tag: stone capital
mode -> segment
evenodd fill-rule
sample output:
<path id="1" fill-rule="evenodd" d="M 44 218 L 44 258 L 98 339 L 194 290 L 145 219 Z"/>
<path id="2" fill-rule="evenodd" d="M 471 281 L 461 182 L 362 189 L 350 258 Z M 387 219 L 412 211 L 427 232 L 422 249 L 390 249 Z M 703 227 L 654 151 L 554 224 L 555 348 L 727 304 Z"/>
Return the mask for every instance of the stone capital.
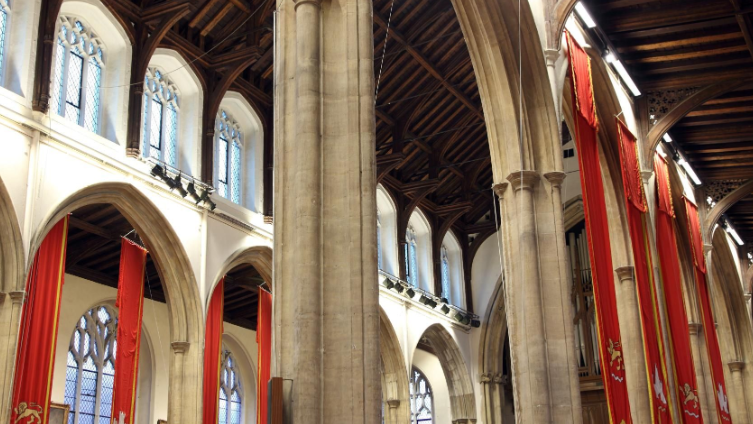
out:
<path id="1" fill-rule="evenodd" d="M 190 343 L 185 341 L 177 341 L 171 343 L 171 346 L 173 350 L 176 354 L 182 354 L 184 353 L 189 349 Z"/>
<path id="2" fill-rule="evenodd" d="M 567 175 L 566 173 L 558 171 L 544 173 L 544 177 L 555 187 L 560 188 Z"/>
<path id="3" fill-rule="evenodd" d="M 560 56 L 562 53 L 560 50 L 556 49 L 545 49 L 544 54 L 547 66 L 554 66 L 557 60 Z"/>
<path id="4" fill-rule="evenodd" d="M 494 192 L 500 199 L 504 199 L 504 194 L 506 191 L 509 185 L 509 183 L 505 182 L 501 183 L 493 184 L 492 188 Z"/>
<path id="5" fill-rule="evenodd" d="M 746 301 L 750 301 L 753 295 L 750 293 L 746 293 L 744 294 L 744 298 Z"/>
<path id="6" fill-rule="evenodd" d="M 391 409 L 395 409 L 399 407 L 401 402 L 400 401 L 399 399 L 388 399 L 386 402 L 389 408 Z"/>
<path id="7" fill-rule="evenodd" d="M 621 283 L 630 280 L 634 280 L 635 270 L 633 266 L 625 266 L 614 269 Z"/>
<path id="8" fill-rule="evenodd" d="M 14 304 L 19 304 L 24 302 L 26 296 L 26 292 L 24 291 L 13 291 L 9 293 L 8 293 L 11 299 Z"/>
<path id="9" fill-rule="evenodd" d="M 535 171 L 529 170 L 523 170 L 514 172 L 508 175 L 507 179 L 511 184 L 515 192 L 522 190 L 520 189 L 532 190 L 539 179 L 539 173 Z"/>
<path id="10" fill-rule="evenodd" d="M 713 246 L 712 244 L 708 244 L 704 243 L 703 247 L 704 249 L 704 253 L 707 254 L 713 250 Z"/>
<path id="11" fill-rule="evenodd" d="M 696 335 L 700 334 L 700 333 L 702 326 L 700 323 L 689 323 L 688 325 L 689 329 L 689 333 L 692 335 Z"/>
<path id="12" fill-rule="evenodd" d="M 480 375 L 480 382 L 483 384 L 487 384 L 492 382 L 492 373 L 484 373 Z"/>
<path id="13" fill-rule="evenodd" d="M 732 361 L 728 363 L 728 366 L 731 372 L 737 372 L 742 371 L 745 367 L 745 362 L 741 361 L 737 360 L 739 361 Z"/>
<path id="14" fill-rule="evenodd" d="M 263 218 L 265 224 L 273 224 L 273 217 L 271 216 L 266 216 L 266 214 Z"/>
<path id="15" fill-rule="evenodd" d="M 501 373 L 495 373 L 493 377 L 493 383 L 498 384 L 504 384 L 506 381 L 506 377 Z"/>
<path id="16" fill-rule="evenodd" d="M 650 179 L 653 175 L 653 171 L 649 170 L 642 170 L 641 172 L 641 176 L 643 180 L 644 184 L 648 184 L 648 183 Z"/>
<path id="17" fill-rule="evenodd" d="M 306 4 L 311 4 L 317 8 L 321 6 L 322 0 L 294 0 L 294 5 L 295 3 L 294 9 L 297 10 L 299 6 Z"/>

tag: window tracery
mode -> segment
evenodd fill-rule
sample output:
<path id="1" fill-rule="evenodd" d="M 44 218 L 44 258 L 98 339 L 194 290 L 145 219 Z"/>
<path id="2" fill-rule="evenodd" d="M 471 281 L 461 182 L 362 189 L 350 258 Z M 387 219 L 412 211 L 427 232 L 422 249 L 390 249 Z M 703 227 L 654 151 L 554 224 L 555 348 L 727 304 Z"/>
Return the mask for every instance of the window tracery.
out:
<path id="1" fill-rule="evenodd" d="M 241 204 L 241 151 L 243 147 L 242 135 L 239 124 L 225 111 L 221 110 L 216 120 L 217 170 L 217 178 L 216 185 L 218 194 L 223 197 L 237 204 Z"/>
<path id="2" fill-rule="evenodd" d="M 100 92 L 104 65 L 104 48 L 99 38 L 78 19 L 74 17 L 61 16 L 54 66 L 54 74 L 52 99 L 52 110 L 72 122 L 81 126 L 94 133 L 99 133 Z"/>
<path id="3" fill-rule="evenodd" d="M 9 13 L 10 15 L 10 0 L 0 0 L 0 77 L 2 77 L 4 73 L 5 65 L 5 48 Z"/>
<path id="4" fill-rule="evenodd" d="M 70 407 L 68 424 L 89 423 L 109 423 L 111 416 L 114 376 L 114 365 L 117 349 L 116 335 L 117 331 L 117 314 L 109 305 L 100 305 L 86 312 L 78 321 L 71 337 L 67 361 L 65 388 L 65 401 Z"/>
<path id="5" fill-rule="evenodd" d="M 383 255 L 382 251 L 381 230 L 382 232 L 380 211 L 377 209 L 377 255 L 378 255 L 377 259 L 378 269 L 383 271 Z"/>
<path id="6" fill-rule="evenodd" d="M 446 246 L 442 245 L 441 252 L 441 280 L 442 292 L 441 297 L 449 301 L 451 300 L 450 283 L 450 269 L 448 251 Z"/>
<path id="7" fill-rule="evenodd" d="M 419 286 L 418 285 L 417 243 L 417 235 L 415 229 L 411 226 L 409 226 L 406 232 L 406 278 L 409 284 L 415 287 Z"/>
<path id="8" fill-rule="evenodd" d="M 241 419 L 242 399 L 241 384 L 239 378 L 239 374 L 236 368 L 236 362 L 230 351 L 223 346 L 220 380 L 219 403 L 219 424 L 241 424 Z"/>
<path id="9" fill-rule="evenodd" d="M 177 163 L 177 147 L 179 108 L 179 91 L 173 83 L 160 69 L 149 67 L 144 82 L 144 104 L 143 108 L 142 153 L 143 157 L 150 157 L 166 163 L 171 166 L 175 167 Z"/>
<path id="10" fill-rule="evenodd" d="M 410 390 L 411 424 L 426 423 L 433 424 L 433 393 L 428 380 L 422 372 L 414 366 L 411 373 Z"/>

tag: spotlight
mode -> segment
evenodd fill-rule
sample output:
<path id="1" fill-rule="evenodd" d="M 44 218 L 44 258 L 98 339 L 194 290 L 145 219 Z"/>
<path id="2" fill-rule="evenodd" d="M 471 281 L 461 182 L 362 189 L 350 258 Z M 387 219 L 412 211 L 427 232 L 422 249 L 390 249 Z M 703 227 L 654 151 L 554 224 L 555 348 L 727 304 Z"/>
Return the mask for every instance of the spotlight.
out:
<path id="1" fill-rule="evenodd" d="M 163 168 L 158 164 L 152 168 L 151 173 L 152 176 L 164 179 L 165 175 L 165 172 Z"/>
<path id="2" fill-rule="evenodd" d="M 196 202 L 197 205 L 202 201 L 200 196 L 199 195 L 196 190 L 195 184 L 196 183 L 192 182 L 188 184 L 187 189 L 187 193 L 191 195 L 192 199 Z"/>
<path id="3" fill-rule="evenodd" d="M 446 304 L 442 306 L 441 310 L 444 314 L 448 314 L 451 310 Z"/>
<path id="4" fill-rule="evenodd" d="M 428 305 L 431 300 L 430 298 L 424 295 L 421 295 L 419 302 L 425 305 Z"/>
<path id="5" fill-rule="evenodd" d="M 175 176 L 173 180 L 174 186 L 174 188 L 178 190 L 179 194 L 184 198 L 186 197 L 188 193 L 187 192 L 182 185 L 182 181 L 181 176 L 180 174 Z"/>
<path id="6" fill-rule="evenodd" d="M 404 290 L 405 289 L 403 285 L 399 284 L 395 284 L 393 288 L 398 293 L 402 293 Z"/>
<path id="7" fill-rule="evenodd" d="M 211 211 L 215 210 L 216 206 L 216 205 L 209 197 L 209 191 L 205 189 L 206 190 L 203 190 L 200 196 L 200 201 L 204 202 L 208 206 Z M 198 201 L 197 204 L 199 203 Z"/>
<path id="8" fill-rule="evenodd" d="M 433 310 L 438 305 L 437 302 L 432 299 L 431 298 L 427 304 L 427 306 L 431 307 Z"/>
<path id="9" fill-rule="evenodd" d="M 387 278 L 382 282 L 383 286 L 387 288 L 387 289 L 391 289 L 396 285 L 391 280 Z"/>
<path id="10" fill-rule="evenodd" d="M 454 319 L 460 323 L 465 325 L 469 325 L 471 321 L 471 319 L 467 316 L 461 313 L 456 313 L 456 316 L 455 314 Z"/>
<path id="11" fill-rule="evenodd" d="M 441 300 L 441 302 L 445 303 L 449 303 L 448 299 L 444 297 L 442 297 Z"/>
<path id="12" fill-rule="evenodd" d="M 472 320 L 471 322 L 471 326 L 474 328 L 479 328 L 481 324 L 480 320 Z"/>
<path id="13" fill-rule="evenodd" d="M 411 288 L 408 288 L 405 293 L 406 297 L 410 298 L 412 299 L 415 295 L 416 292 Z"/>

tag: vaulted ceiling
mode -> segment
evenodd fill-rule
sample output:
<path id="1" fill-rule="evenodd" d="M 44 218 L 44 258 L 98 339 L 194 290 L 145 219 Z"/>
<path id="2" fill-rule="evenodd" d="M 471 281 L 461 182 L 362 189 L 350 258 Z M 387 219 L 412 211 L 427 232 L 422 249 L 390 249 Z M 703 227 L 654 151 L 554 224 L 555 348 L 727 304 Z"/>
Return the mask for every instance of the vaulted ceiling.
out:
<path id="1" fill-rule="evenodd" d="M 613 46 L 644 95 L 647 115 L 662 114 L 683 100 L 709 86 L 729 83 L 732 88 L 706 100 L 674 125 L 668 132 L 706 186 L 738 184 L 737 182 L 753 178 L 753 0 L 583 0 L 585 4 Z M 744 240 L 753 243 L 753 199 L 749 199 L 729 209 L 727 215 Z M 645 116 L 650 123 L 660 116 Z"/>

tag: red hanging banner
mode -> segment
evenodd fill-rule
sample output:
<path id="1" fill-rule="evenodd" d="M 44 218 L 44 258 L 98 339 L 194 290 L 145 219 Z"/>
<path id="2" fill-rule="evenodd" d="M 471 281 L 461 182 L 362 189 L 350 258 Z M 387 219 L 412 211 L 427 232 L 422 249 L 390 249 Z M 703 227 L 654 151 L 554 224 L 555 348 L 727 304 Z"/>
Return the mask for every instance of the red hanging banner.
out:
<path id="1" fill-rule="evenodd" d="M 204 351 L 203 408 L 203 424 L 217 424 L 219 416 L 219 407 L 220 373 L 222 349 L 223 320 L 224 298 L 224 276 L 215 288 L 209 303 L 207 316 Z"/>
<path id="2" fill-rule="evenodd" d="M 674 211 L 668 170 L 666 161 L 659 153 L 654 154 L 654 167 L 657 184 L 657 248 L 663 285 L 669 331 L 670 349 L 673 360 L 674 376 L 682 423 L 687 424 L 702 424 L 703 420 L 697 389 L 697 383 L 689 335 L 689 329 L 685 306 L 674 224 L 675 215 Z"/>
<path id="3" fill-rule="evenodd" d="M 134 424 L 136 392 L 143 312 L 144 292 L 144 276 L 146 263 L 147 251 L 126 238 L 122 238 L 116 307 L 118 308 L 117 347 L 117 356 L 115 362 L 115 367 L 111 421 L 116 424 Z"/>
<path id="4" fill-rule="evenodd" d="M 728 404 L 728 400 L 721 355 L 710 300 L 710 295 L 706 275 L 707 271 L 705 261 L 700 223 L 697 206 L 685 197 L 685 204 L 688 220 L 688 228 L 694 265 L 699 303 L 707 349 L 711 366 L 711 376 L 714 383 L 714 395 L 718 417 L 720 423 L 732 423 Z"/>
<path id="5" fill-rule="evenodd" d="M 632 423 L 623 357 L 614 283 L 614 271 L 611 255 L 607 215 L 597 141 L 598 122 L 594 100 L 589 57 L 567 31 L 566 34 L 570 62 L 571 90 L 573 101 L 573 115 L 575 122 L 575 140 L 579 159 L 586 228 L 589 244 L 589 254 L 591 261 L 600 357 L 603 372 L 602 377 L 604 383 L 611 423 L 618 424 L 628 424 Z"/>
<path id="6" fill-rule="evenodd" d="M 623 183 L 626 202 L 626 208 L 634 260 L 635 280 L 639 304 L 644 349 L 653 423 L 673 423 L 671 409 L 668 404 L 669 401 L 663 339 L 658 309 L 651 254 L 645 219 L 647 208 L 638 159 L 637 140 L 621 120 L 616 119 L 617 123 Z"/>
<path id="7" fill-rule="evenodd" d="M 257 327 L 258 363 L 257 418 L 257 424 L 266 424 L 268 411 L 268 382 L 270 378 L 272 330 L 271 320 L 272 316 L 272 295 L 259 287 L 259 299 L 258 304 Z"/>
<path id="8" fill-rule="evenodd" d="M 26 283 L 26 298 L 23 306 L 17 347 L 10 423 L 19 423 L 34 422 L 46 424 L 49 418 L 50 393 L 52 382 L 60 303 L 65 269 L 65 258 L 68 229 L 68 217 L 66 216 L 51 229 L 42 242 L 34 258 Z"/>

